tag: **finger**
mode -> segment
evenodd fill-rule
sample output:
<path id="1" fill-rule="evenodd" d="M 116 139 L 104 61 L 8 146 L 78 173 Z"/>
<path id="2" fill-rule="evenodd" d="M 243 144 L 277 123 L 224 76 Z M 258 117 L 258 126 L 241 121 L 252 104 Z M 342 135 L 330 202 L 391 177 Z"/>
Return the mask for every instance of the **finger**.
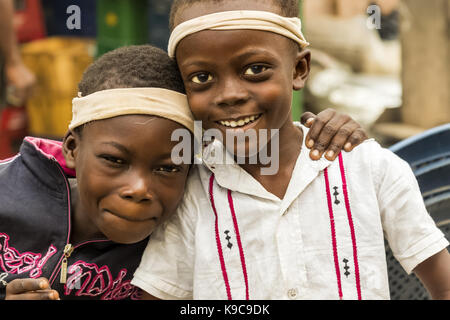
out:
<path id="1" fill-rule="evenodd" d="M 318 157 L 320 158 L 324 152 L 328 149 L 332 141 L 341 128 L 346 125 L 346 122 L 351 118 L 344 116 L 335 116 L 322 128 L 321 132 L 314 145 L 312 154 L 314 158 Z M 347 140 L 347 137 L 351 135 L 352 132 L 345 130 L 342 130 L 342 134 L 346 135 L 345 140 Z"/>
<path id="2" fill-rule="evenodd" d="M 315 118 L 311 118 L 307 119 L 304 125 L 309 128 L 311 128 L 312 124 L 313 125 Z"/>
<path id="3" fill-rule="evenodd" d="M 12 281 L 7 285 L 6 289 L 6 293 L 9 294 L 19 294 L 31 291 L 42 290 L 49 288 L 49 284 L 47 279 L 43 278 L 36 279 L 32 279 L 26 278 L 28 279 L 16 279 Z"/>
<path id="4" fill-rule="evenodd" d="M 352 151 L 354 148 L 363 142 L 368 139 L 368 137 L 366 133 L 362 128 L 359 128 L 354 131 L 353 131 L 352 135 L 348 138 L 346 143 L 344 147 L 344 150 L 348 152 Z"/>
<path id="5" fill-rule="evenodd" d="M 312 148 L 319 137 L 320 134 L 324 126 L 332 119 L 336 112 L 334 110 L 330 109 L 326 109 L 317 115 L 306 137 L 306 145 L 308 148 Z"/>
<path id="6" fill-rule="evenodd" d="M 316 117 L 317 116 L 313 113 L 309 112 L 306 112 L 302 114 L 301 119 L 301 123 L 309 128 Z"/>
<path id="7" fill-rule="evenodd" d="M 32 291 L 20 294 L 9 296 L 6 297 L 7 300 L 59 300 L 59 294 L 57 291 L 53 290 L 41 290 L 37 291 Z"/>
<path id="8" fill-rule="evenodd" d="M 345 146 L 347 143 L 348 139 L 353 133 L 354 128 L 352 125 L 346 124 L 345 123 L 338 131 L 332 140 L 330 144 L 325 153 L 326 160 L 327 159 L 331 161 L 334 161 L 341 151 Z"/>

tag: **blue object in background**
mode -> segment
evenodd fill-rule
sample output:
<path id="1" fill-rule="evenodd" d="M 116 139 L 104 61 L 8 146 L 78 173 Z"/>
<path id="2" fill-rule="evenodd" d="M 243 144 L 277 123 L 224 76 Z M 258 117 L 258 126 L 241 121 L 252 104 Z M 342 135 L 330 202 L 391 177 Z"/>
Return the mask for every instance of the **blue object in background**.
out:
<path id="1" fill-rule="evenodd" d="M 170 37 L 169 22 L 170 9 L 172 2 L 171 0 L 149 0 L 149 22 L 148 20 L 149 28 L 149 44 L 160 48 L 167 52 L 167 48 L 169 37 Z"/>
<path id="2" fill-rule="evenodd" d="M 47 32 L 48 36 L 64 36 L 87 37 L 95 38 L 97 33 L 96 16 L 96 0 L 41 0 L 44 13 Z M 67 12 L 67 8 L 72 5 L 76 5 L 80 8 L 81 16 L 81 29 L 72 29 L 72 30 L 67 27 L 67 21 L 71 14 Z"/>
<path id="3" fill-rule="evenodd" d="M 448 239 L 450 238 L 450 123 L 429 130 L 393 145 L 390 150 L 409 163 L 416 177 L 428 212 L 438 226 Z M 392 252 L 386 243 L 386 250 L 391 298 L 395 300 L 429 299 L 428 293 L 414 274 L 407 275 L 395 259 Z"/>
<path id="4" fill-rule="evenodd" d="M 450 123 L 426 131 L 423 133 L 400 142 L 392 146 L 390 150 L 409 163 L 418 181 L 425 203 L 429 212 L 437 221 L 450 220 Z"/>
<path id="5" fill-rule="evenodd" d="M 96 0 L 42 0 L 42 4 L 44 12 L 45 20 L 48 36 L 65 36 L 88 37 L 96 38 L 97 34 L 96 11 Z M 149 30 L 149 43 L 166 51 L 167 50 L 168 40 L 170 36 L 169 23 L 170 8 L 173 0 L 149 0 L 148 20 Z M 67 8 L 72 5 L 76 5 L 80 7 L 81 13 L 81 29 L 75 29 L 71 30 L 67 28 L 67 19 L 71 16 L 67 12 Z"/>
<path id="6" fill-rule="evenodd" d="M 389 149 L 395 153 L 410 164 L 413 170 L 420 173 L 420 168 L 445 158 L 450 159 L 450 124 L 446 124 L 426 131 L 420 134 L 399 142 L 391 147 Z"/>

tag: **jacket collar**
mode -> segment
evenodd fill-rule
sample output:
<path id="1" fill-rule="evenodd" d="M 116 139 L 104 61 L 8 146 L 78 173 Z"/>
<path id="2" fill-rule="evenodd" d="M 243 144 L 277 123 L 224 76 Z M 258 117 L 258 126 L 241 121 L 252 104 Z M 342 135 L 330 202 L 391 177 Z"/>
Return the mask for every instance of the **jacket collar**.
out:
<path id="1" fill-rule="evenodd" d="M 24 140 L 20 150 L 21 159 L 28 168 L 38 179 L 43 184 L 50 189 L 55 190 L 61 190 L 61 187 L 65 192 L 66 184 L 62 177 L 65 176 L 67 178 L 75 177 L 75 171 L 68 168 L 62 152 L 62 142 L 31 137 L 26 137 Z"/>

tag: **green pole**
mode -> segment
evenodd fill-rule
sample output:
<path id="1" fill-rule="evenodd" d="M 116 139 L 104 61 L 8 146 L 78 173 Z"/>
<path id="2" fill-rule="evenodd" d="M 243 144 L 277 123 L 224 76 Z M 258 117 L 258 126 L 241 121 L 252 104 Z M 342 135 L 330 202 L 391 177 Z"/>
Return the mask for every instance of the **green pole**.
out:
<path id="1" fill-rule="evenodd" d="M 301 114 L 303 113 L 303 108 L 304 96 L 302 91 L 293 91 L 292 110 L 292 115 L 293 121 L 300 121 Z M 299 1 L 300 18 L 302 18 L 302 1 Z"/>

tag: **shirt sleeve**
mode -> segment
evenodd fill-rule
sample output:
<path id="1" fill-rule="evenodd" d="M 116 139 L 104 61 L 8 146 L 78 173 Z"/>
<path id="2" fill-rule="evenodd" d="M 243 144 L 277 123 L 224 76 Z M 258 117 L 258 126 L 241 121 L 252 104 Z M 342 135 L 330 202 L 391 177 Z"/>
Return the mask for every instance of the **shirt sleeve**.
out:
<path id="1" fill-rule="evenodd" d="M 169 300 L 188 300 L 193 298 L 194 246 L 194 228 L 197 217 L 196 201 L 187 191 L 184 198 L 178 208 L 176 213 L 166 223 L 155 230 L 151 236 L 142 258 L 139 266 L 135 272 L 134 277 L 131 283 L 152 295 L 160 299 Z"/>
<path id="2" fill-rule="evenodd" d="M 418 183 L 408 163 L 401 159 L 389 150 L 381 148 L 378 144 L 375 150 L 370 150 L 373 156 L 372 167 L 375 180 L 378 188 L 377 192 L 384 232 L 394 256 L 409 275 L 417 265 L 446 248 L 449 244 L 442 231 L 438 228 L 426 209 Z"/>

